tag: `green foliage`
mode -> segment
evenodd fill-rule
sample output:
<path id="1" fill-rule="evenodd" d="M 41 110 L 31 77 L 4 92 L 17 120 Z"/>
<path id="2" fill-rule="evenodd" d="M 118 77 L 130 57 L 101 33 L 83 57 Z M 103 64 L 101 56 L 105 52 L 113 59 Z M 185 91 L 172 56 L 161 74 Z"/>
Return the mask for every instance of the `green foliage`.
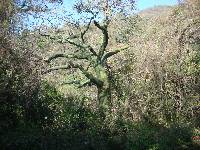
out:
<path id="1" fill-rule="evenodd" d="M 7 130 L 1 133 L 1 149 L 18 149 L 22 150 L 31 149 L 37 149 L 60 150 L 68 148 L 76 150 L 87 149 L 106 149 L 104 150 L 115 149 L 133 150 L 142 149 L 168 149 L 168 144 L 173 149 L 185 147 L 187 148 L 192 145 L 191 138 L 191 129 L 187 127 L 175 125 L 167 128 L 161 125 L 157 125 L 146 122 L 141 122 L 135 123 L 127 121 L 120 117 L 116 121 L 112 120 L 103 120 L 98 112 L 93 111 L 85 106 L 83 100 L 71 97 L 65 97 L 58 92 L 55 88 L 44 81 L 41 85 L 38 95 L 38 99 L 33 101 L 32 109 L 34 110 L 31 117 L 36 117 L 35 120 L 28 120 L 23 117 L 18 118 L 19 123 L 11 130 Z"/>

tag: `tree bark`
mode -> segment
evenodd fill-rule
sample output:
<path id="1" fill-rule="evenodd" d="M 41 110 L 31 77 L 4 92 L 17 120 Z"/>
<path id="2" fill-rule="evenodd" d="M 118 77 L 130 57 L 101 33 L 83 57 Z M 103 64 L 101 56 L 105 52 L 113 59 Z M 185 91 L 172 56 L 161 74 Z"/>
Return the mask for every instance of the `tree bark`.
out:
<path id="1" fill-rule="evenodd" d="M 100 65 L 96 67 L 96 71 L 98 79 L 100 79 L 101 80 L 103 84 L 101 86 L 97 86 L 98 94 L 97 92 L 97 97 L 100 114 L 101 112 L 104 117 L 109 113 L 111 106 L 111 89 L 108 73 L 105 68 L 101 65 Z"/>
<path id="2" fill-rule="evenodd" d="M 101 115 L 101 116 L 105 118 L 107 114 L 109 114 L 111 106 L 111 89 L 109 88 L 102 87 L 98 87 L 98 93 L 97 97 L 98 101 L 99 111 Z"/>

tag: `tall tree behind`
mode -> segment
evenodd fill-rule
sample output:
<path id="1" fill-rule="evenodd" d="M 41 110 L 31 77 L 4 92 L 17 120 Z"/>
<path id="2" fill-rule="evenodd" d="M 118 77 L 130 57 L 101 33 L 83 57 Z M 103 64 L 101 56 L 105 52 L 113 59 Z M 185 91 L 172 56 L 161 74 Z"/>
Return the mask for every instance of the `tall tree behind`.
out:
<path id="1" fill-rule="evenodd" d="M 42 4 L 40 8 L 38 3 L 42 3 L 42 0 L 1 0 L 0 3 L 0 88 L 0 112 L 1 116 L 0 123 L 0 131 L 6 131 L 5 129 L 11 125 L 14 126 L 17 120 L 17 113 L 19 106 L 24 108 L 27 113 L 31 107 L 30 103 L 33 91 L 35 90 L 39 82 L 38 73 L 36 67 L 37 65 L 33 58 L 34 56 L 30 54 L 30 52 L 28 48 L 22 40 L 18 40 L 18 44 L 14 41 L 20 37 L 20 36 L 16 34 L 15 30 L 18 24 L 23 21 L 23 17 L 28 15 L 30 11 L 31 12 L 38 13 L 45 10 Z M 23 55 L 18 51 L 24 51 Z M 17 16 L 18 22 L 15 21 Z M 21 17 L 20 14 L 22 13 L 24 14 Z M 20 38 L 23 39 L 23 37 Z"/>

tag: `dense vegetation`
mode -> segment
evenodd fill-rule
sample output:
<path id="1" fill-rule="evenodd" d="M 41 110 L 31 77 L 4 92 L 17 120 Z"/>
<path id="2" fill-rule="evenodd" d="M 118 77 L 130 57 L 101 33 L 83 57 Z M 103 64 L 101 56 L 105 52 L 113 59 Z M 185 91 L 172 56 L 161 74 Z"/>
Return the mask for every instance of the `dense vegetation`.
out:
<path id="1" fill-rule="evenodd" d="M 39 26 L 39 30 L 25 28 L 23 20 L 30 15 L 40 15 L 49 11 L 46 7 L 46 2 L 53 9 L 53 4 L 62 3 L 62 1 L 50 0 L 42 1 L 32 0 L 24 4 L 20 1 L 8 0 L 0 2 L 0 95 L 0 150 L 57 150 L 106 149 L 138 150 L 142 149 L 153 150 L 188 149 L 200 149 L 200 142 L 196 137 L 200 136 L 200 57 L 200 0 L 188 0 L 174 7 L 161 6 L 146 10 L 135 14 L 131 12 L 134 8 L 124 9 L 129 0 L 114 3 L 109 7 L 110 3 L 106 5 L 102 2 L 96 5 L 97 0 L 89 6 L 80 1 L 74 6 L 79 14 L 88 14 L 89 21 L 77 23 L 68 19 L 64 27 L 58 28 L 43 26 Z M 97 12 L 100 12 L 100 17 L 104 16 L 103 21 L 94 17 L 98 16 Z M 117 2 L 114 0 L 105 2 Z"/>

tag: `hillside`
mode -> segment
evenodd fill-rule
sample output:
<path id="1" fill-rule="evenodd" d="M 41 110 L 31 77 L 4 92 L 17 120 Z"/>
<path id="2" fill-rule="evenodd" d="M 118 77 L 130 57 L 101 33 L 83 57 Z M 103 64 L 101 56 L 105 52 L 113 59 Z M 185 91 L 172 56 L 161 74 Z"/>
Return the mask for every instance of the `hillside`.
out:
<path id="1" fill-rule="evenodd" d="M 156 7 L 145 9 L 143 10 L 138 13 L 141 17 L 150 18 L 154 17 L 163 16 L 163 15 L 168 16 L 170 12 L 174 7 L 175 6 L 154 6 Z"/>

